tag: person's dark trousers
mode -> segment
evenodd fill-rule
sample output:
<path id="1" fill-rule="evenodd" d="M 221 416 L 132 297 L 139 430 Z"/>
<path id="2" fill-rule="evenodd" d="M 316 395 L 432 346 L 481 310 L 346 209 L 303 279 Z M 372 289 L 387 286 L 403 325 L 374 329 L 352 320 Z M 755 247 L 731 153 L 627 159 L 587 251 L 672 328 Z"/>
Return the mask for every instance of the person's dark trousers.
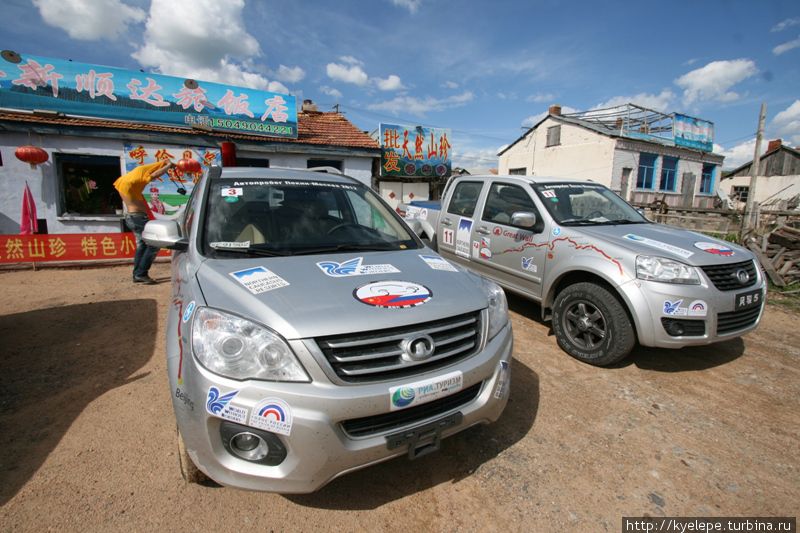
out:
<path id="1" fill-rule="evenodd" d="M 160 248 L 148 246 L 142 239 L 142 233 L 145 225 L 148 221 L 148 216 L 144 213 L 129 213 L 125 215 L 126 226 L 134 233 L 136 240 L 136 250 L 134 258 L 133 275 L 134 278 L 144 278 L 148 277 L 149 269 L 153 262 Z"/>

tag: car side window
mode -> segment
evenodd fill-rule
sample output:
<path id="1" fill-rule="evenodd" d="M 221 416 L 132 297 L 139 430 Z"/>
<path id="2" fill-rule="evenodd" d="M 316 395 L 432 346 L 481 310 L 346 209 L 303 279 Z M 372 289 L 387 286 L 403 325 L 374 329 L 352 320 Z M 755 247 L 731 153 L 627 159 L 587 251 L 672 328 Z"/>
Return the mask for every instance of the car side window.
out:
<path id="1" fill-rule="evenodd" d="M 462 181 L 455 186 L 453 193 L 448 206 L 447 212 L 451 214 L 469 217 L 473 216 L 482 188 L 482 182 L 474 182 Z"/>
<path id="2" fill-rule="evenodd" d="M 523 188 L 516 185 L 501 183 L 493 183 L 490 187 L 482 216 L 483 220 L 489 222 L 512 226 L 511 221 L 513 214 L 517 212 L 527 212 L 535 214 L 537 218 L 537 227 L 539 226 L 542 219 L 531 198 Z"/>

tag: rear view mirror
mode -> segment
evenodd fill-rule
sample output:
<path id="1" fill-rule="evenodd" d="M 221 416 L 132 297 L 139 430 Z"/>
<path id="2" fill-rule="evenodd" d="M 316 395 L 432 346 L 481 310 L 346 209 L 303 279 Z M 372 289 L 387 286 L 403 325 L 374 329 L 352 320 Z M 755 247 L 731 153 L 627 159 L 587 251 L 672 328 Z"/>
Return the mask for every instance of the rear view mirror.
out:
<path id="1" fill-rule="evenodd" d="M 529 212 L 513 212 L 511 219 L 511 225 L 524 228 L 532 228 L 536 225 L 537 219 L 536 214 Z"/>
<path id="2" fill-rule="evenodd" d="M 178 250 L 184 250 L 188 248 L 188 241 L 181 236 L 179 227 L 177 221 L 173 220 L 151 220 L 146 224 L 142 234 L 143 240 L 149 245 L 154 247 Z"/>

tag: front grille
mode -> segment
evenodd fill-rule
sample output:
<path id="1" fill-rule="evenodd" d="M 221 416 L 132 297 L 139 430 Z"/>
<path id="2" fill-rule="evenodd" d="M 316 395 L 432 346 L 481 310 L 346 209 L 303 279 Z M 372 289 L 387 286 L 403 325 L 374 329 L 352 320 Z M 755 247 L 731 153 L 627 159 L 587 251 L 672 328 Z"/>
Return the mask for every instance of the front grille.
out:
<path id="1" fill-rule="evenodd" d="M 480 311 L 431 322 L 367 333 L 341 335 L 315 339 L 318 345 L 337 376 L 345 382 L 361 382 L 401 378 L 433 370 L 472 355 L 481 343 L 481 330 Z M 426 334 L 433 339 L 434 351 L 428 358 L 416 360 L 404 355 L 403 341 L 415 338 Z"/>
<path id="2" fill-rule="evenodd" d="M 761 311 L 761 305 L 755 307 L 731 312 L 719 313 L 717 319 L 717 334 L 719 335 L 734 332 L 751 326 L 755 324 Z"/>
<path id="3" fill-rule="evenodd" d="M 389 431 L 411 425 L 461 407 L 473 401 L 480 392 L 482 383 L 479 383 L 452 395 L 424 404 L 399 411 L 344 421 L 341 425 L 344 431 L 352 437 L 363 437 Z"/>
<path id="4" fill-rule="evenodd" d="M 713 283 L 718 290 L 725 291 L 736 290 L 752 286 L 756 283 L 756 268 L 754 262 L 752 260 L 733 264 L 702 266 L 703 270 Z M 738 280 L 737 273 L 740 269 L 747 272 L 749 279 L 744 285 Z"/>

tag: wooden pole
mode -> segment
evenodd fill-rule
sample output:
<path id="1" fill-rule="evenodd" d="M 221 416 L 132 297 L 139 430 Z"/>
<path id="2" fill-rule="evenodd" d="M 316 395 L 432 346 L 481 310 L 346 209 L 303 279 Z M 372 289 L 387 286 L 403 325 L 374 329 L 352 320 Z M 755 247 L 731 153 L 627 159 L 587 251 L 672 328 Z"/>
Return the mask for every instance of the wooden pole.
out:
<path id="1" fill-rule="evenodd" d="M 758 220 L 753 217 L 753 208 L 755 200 L 757 183 L 757 178 L 759 174 L 760 164 L 760 149 L 764 130 L 766 114 L 766 103 L 762 103 L 761 107 L 754 154 L 753 162 L 751 166 L 751 174 L 747 201 L 745 209 L 743 225 L 743 236 L 752 229 L 756 229 L 758 225 Z"/>

